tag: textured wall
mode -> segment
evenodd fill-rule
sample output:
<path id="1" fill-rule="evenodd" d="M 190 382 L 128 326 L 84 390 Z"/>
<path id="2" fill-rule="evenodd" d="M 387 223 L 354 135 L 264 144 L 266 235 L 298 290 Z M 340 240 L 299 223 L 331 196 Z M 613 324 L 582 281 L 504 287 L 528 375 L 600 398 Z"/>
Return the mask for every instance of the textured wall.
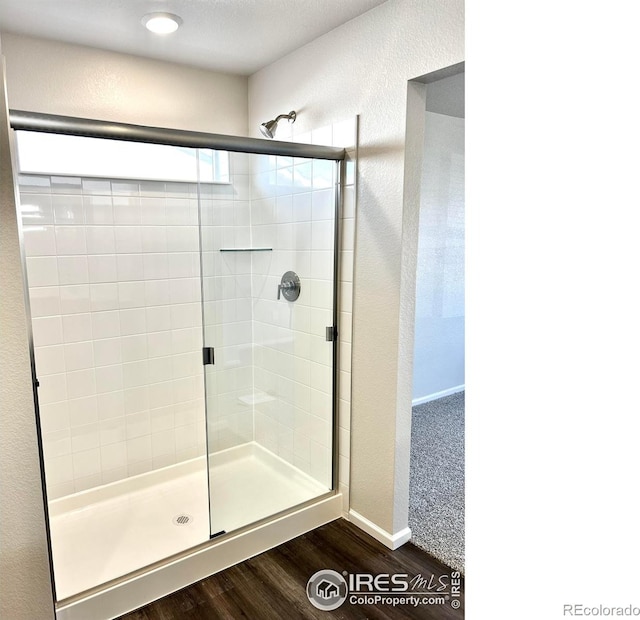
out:
<path id="1" fill-rule="evenodd" d="M 225 74 L 80 46 L 6 33 L 2 35 L 7 66 L 8 95 L 10 108 L 72 116 L 110 120 L 130 123 L 228 134 L 245 135 L 247 110 L 247 81 L 245 77 Z"/>
<path id="2" fill-rule="evenodd" d="M 254 74 L 249 80 L 249 131 L 256 136 L 260 122 L 294 108 L 298 113 L 296 124 L 303 132 L 360 114 L 357 198 L 358 217 L 356 234 L 353 356 L 351 504 L 352 508 L 390 533 L 406 528 L 408 472 L 408 432 L 410 425 L 411 389 L 411 367 L 412 333 L 413 295 L 400 293 L 415 276 L 415 263 L 407 239 L 415 244 L 417 232 L 407 227 L 403 244 L 403 191 L 407 94 L 407 80 L 464 60 L 463 2 L 446 0 L 390 0 Z"/>
<path id="3" fill-rule="evenodd" d="M 15 204 L 8 135 L 8 123 L 4 85 L 4 71 L 0 67 L 0 215 L 2 224 L 0 228 L 0 331 L 0 367 L 2 371 L 0 388 L 0 617 L 15 620 L 45 619 L 54 617 L 46 540 L 39 464 L 38 459 L 34 407 L 32 394 L 22 276 L 20 262 Z"/>

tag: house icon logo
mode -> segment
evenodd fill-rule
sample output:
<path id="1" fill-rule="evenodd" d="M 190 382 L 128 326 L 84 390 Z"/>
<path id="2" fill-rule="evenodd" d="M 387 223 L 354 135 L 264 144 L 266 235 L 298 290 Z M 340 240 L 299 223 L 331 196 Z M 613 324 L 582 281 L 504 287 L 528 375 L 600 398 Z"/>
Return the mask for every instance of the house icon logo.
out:
<path id="1" fill-rule="evenodd" d="M 347 597 L 348 591 L 347 584 L 342 575 L 335 571 L 327 569 L 316 572 L 308 581 L 307 586 L 307 595 L 311 603 L 317 608 L 321 610 L 328 611 L 335 610 L 343 604 Z"/>
<path id="2" fill-rule="evenodd" d="M 316 587 L 318 597 L 327 600 L 339 595 L 339 586 L 324 579 Z"/>

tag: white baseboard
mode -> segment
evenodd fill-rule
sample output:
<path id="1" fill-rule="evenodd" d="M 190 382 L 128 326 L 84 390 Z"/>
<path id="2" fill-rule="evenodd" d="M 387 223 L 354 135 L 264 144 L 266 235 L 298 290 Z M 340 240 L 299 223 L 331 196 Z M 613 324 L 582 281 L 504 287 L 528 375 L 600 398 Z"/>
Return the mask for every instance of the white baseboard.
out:
<path id="1" fill-rule="evenodd" d="M 419 405 L 451 395 L 457 393 L 461 392 L 465 390 L 465 385 L 464 384 L 457 386 L 444 390 L 422 397 L 412 400 L 412 407 Z"/>
<path id="2" fill-rule="evenodd" d="M 378 526 L 355 511 L 351 509 L 349 512 L 349 521 L 389 548 L 395 550 L 410 540 L 411 536 L 411 530 L 407 527 L 394 534 L 390 534 Z"/>

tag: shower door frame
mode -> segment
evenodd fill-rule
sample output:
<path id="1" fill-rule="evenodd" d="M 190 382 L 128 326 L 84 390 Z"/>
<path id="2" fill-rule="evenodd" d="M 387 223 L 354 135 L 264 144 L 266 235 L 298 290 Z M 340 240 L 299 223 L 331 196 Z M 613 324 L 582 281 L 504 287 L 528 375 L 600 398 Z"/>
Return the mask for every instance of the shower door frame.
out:
<path id="1" fill-rule="evenodd" d="M 335 161 L 335 183 L 333 292 L 332 359 L 332 440 L 331 489 L 326 493 L 223 535 L 210 537 L 209 540 L 181 552 L 62 600 L 58 600 L 56 596 L 45 467 L 40 423 L 37 368 L 35 362 L 35 354 L 23 235 L 19 217 L 19 238 L 28 323 L 27 328 L 33 394 L 36 417 L 37 440 L 43 495 L 44 511 L 53 597 L 57 609 L 69 608 L 69 618 L 75 617 L 75 609 L 86 601 L 91 605 L 101 593 L 107 593 L 120 584 L 127 585 L 130 581 L 182 560 L 187 560 L 192 553 L 200 554 L 221 543 L 233 543 L 233 539 L 264 527 L 289 515 L 298 519 L 304 509 L 317 505 L 321 515 L 331 510 L 326 502 L 337 495 L 339 478 L 338 415 L 339 340 L 340 238 L 344 175 L 345 148 L 171 129 L 48 114 L 9 109 L 9 118 L 14 151 L 17 155 L 15 131 L 27 131 L 194 148 L 200 148 L 263 155 L 288 156 Z M 14 161 L 14 177 L 18 175 L 17 161 Z M 205 424 L 207 419 L 205 408 Z"/>

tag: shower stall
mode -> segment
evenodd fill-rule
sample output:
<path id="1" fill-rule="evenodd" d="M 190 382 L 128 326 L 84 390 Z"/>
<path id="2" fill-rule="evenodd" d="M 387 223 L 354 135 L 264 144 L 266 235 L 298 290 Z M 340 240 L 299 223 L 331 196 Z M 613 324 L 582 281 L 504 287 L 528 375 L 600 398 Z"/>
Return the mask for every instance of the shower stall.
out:
<path id="1" fill-rule="evenodd" d="M 345 149 L 143 127 L 12 111 L 11 116 L 18 156 L 20 208 L 28 298 L 32 320 L 32 359 L 56 599 L 62 607 L 140 575 L 255 530 L 337 495 L 336 418 L 337 391 L 338 269 L 342 165 Z"/>

